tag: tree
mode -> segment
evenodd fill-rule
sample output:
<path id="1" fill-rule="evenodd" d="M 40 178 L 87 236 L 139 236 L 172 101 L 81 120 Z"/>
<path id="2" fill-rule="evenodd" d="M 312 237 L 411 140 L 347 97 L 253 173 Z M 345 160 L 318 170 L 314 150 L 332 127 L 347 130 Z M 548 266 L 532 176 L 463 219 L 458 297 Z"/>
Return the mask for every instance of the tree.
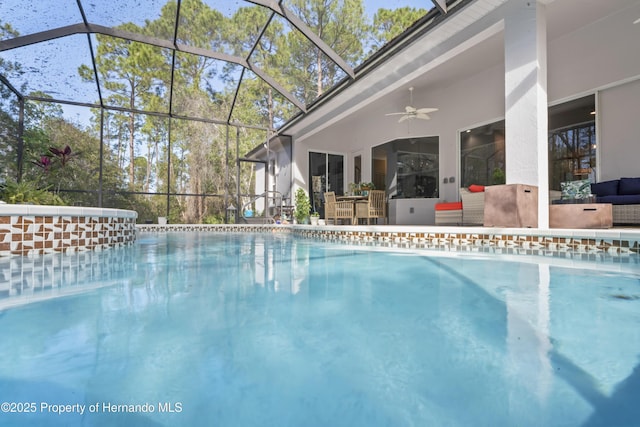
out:
<path id="1" fill-rule="evenodd" d="M 383 46 L 399 35 L 428 12 L 424 9 L 417 9 L 410 7 L 404 7 L 393 10 L 381 8 L 375 13 L 373 20 L 373 24 L 371 28 L 371 34 L 370 51 L 373 52 L 378 50 Z"/>
<path id="2" fill-rule="evenodd" d="M 52 120 L 61 120 L 63 112 L 61 106 L 57 104 L 44 102 L 26 102 L 24 106 L 23 155 L 23 176 L 30 180 L 40 175 L 40 171 L 34 167 L 32 162 L 40 159 L 43 154 L 48 153 L 49 149 L 52 145 L 48 127 Z M 33 92 L 31 95 L 44 98 L 50 98 L 50 96 L 41 92 Z"/>
<path id="3" fill-rule="evenodd" d="M 18 146 L 19 142 L 18 127 L 18 114 L 19 106 L 17 97 L 3 84 L 0 83 L 0 183 L 11 178 L 18 179 Z M 7 76 L 21 72 L 21 67 L 19 63 L 15 62 L 10 62 L 0 56 L 0 75 Z M 18 31 L 13 28 L 10 23 L 3 23 L 0 19 L 0 39 L 4 40 L 19 36 Z"/>
<path id="4" fill-rule="evenodd" d="M 163 75 L 169 74 L 168 67 L 156 48 L 146 44 L 111 37 L 103 35 L 97 35 L 98 42 L 96 59 L 96 63 L 102 85 L 111 93 L 107 98 L 107 104 L 126 108 L 133 110 L 144 106 L 149 100 L 162 95 Z M 134 112 L 130 110 L 128 114 L 127 133 L 129 152 L 129 188 L 134 190 L 135 182 L 135 161 L 136 133 L 141 124 Z M 84 64 L 79 68 L 79 73 L 83 79 L 90 81 L 94 80 L 93 70 Z M 137 33 L 145 33 L 143 29 L 130 22 L 117 27 L 125 31 Z"/>
<path id="5" fill-rule="evenodd" d="M 220 197 L 190 197 L 183 194 L 219 195 L 236 192 L 236 164 L 228 164 L 228 159 L 241 156 L 266 139 L 269 133 L 300 110 L 248 68 L 240 85 L 241 65 L 98 34 L 96 55 L 97 75 L 87 66 L 80 67 L 79 72 L 84 80 L 99 79 L 105 105 L 141 111 L 168 112 L 170 98 L 172 119 L 131 112 L 104 111 L 104 189 L 117 193 L 127 186 L 130 191 L 177 193 L 181 195 L 170 197 L 172 221 L 180 220 L 198 222 L 226 207 Z M 257 5 L 238 8 L 230 17 L 203 0 L 185 0 L 181 2 L 178 33 L 174 35 L 177 1 L 169 0 L 162 8 L 160 16 L 143 24 L 126 23 L 119 26 L 121 30 L 174 41 L 180 44 L 235 55 L 259 67 L 302 102 L 311 103 L 344 76 L 344 72 L 285 19 L 267 8 Z M 348 63 L 354 66 L 363 60 L 364 40 L 375 39 L 368 34 L 375 28 L 367 24 L 361 0 L 288 0 L 287 5 L 307 26 Z M 64 147 L 63 141 L 73 142 L 73 152 L 95 152 L 100 110 L 95 110 L 94 131 L 84 130 L 64 120 L 54 111 L 42 111 L 43 119 L 39 125 L 29 125 L 25 134 L 30 156 L 34 156 L 51 146 Z M 381 9 L 377 14 L 375 41 L 384 44 L 426 12 L 404 8 L 392 12 Z M 85 185 L 98 185 L 92 165 L 100 159 L 79 156 L 67 173 Z M 262 126 L 270 131 L 176 119 L 177 116 L 199 117 Z M 240 192 L 251 193 L 254 176 L 253 168 L 244 164 L 240 177 Z M 130 196 L 130 200 L 147 199 L 160 208 L 165 199 L 161 197 Z M 15 123 L 8 114 L 0 119 L 6 121 L 3 133 Z M 225 169 L 231 167 L 230 182 L 226 182 Z M 231 136 L 230 150 L 226 151 L 227 133 Z M 64 188 L 71 188 L 73 181 L 63 181 Z M 235 142 L 236 129 L 240 139 L 237 150 Z M 5 25 L 0 31 L 14 31 Z M 127 201 L 113 199 L 113 204 Z M 173 75 L 170 67 L 176 61 Z"/>
<path id="6" fill-rule="evenodd" d="M 291 10 L 296 13 L 307 26 L 348 63 L 355 64 L 361 62 L 363 50 L 362 40 L 367 39 L 367 28 L 362 0 L 316 0 L 312 1 L 302 0 L 292 0 L 288 5 Z M 286 46 L 279 46 L 279 50 L 288 48 L 289 56 L 283 59 L 290 62 L 286 73 L 288 80 L 292 82 L 297 89 L 297 93 L 305 102 L 310 103 L 322 94 L 325 88 L 336 83 L 336 78 L 342 74 L 336 64 L 326 58 L 321 50 L 316 47 L 309 49 L 307 41 L 299 33 L 289 32 L 285 41 Z"/>

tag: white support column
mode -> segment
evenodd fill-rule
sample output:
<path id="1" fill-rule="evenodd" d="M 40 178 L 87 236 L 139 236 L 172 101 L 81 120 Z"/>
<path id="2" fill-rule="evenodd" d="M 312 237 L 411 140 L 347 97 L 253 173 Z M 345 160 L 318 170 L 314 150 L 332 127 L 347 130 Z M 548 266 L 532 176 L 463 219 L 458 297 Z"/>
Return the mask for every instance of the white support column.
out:
<path id="1" fill-rule="evenodd" d="M 544 5 L 538 0 L 512 0 L 505 24 L 505 111 L 506 133 L 506 184 L 538 185 L 538 227 L 544 229 L 549 228 L 548 207 L 548 159 L 547 64 L 546 18 Z"/>

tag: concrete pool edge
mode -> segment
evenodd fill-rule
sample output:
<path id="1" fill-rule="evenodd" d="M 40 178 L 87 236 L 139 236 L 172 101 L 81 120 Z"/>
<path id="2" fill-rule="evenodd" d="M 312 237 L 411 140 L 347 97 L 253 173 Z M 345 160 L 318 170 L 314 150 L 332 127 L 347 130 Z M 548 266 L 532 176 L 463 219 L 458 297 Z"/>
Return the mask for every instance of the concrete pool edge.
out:
<path id="1" fill-rule="evenodd" d="M 242 232 L 289 233 L 307 238 L 329 241 L 348 242 L 352 244 L 365 246 L 376 244 L 384 246 L 412 249 L 435 249 L 462 252 L 493 251 L 499 253 L 553 256 L 562 255 L 573 255 L 588 256 L 605 255 L 609 257 L 637 257 L 640 253 L 640 230 L 626 228 L 598 230 L 576 229 L 550 229 L 546 230 L 525 228 L 444 227 L 440 226 L 396 226 L 390 225 L 374 226 L 343 226 L 279 225 L 275 224 L 257 225 L 246 224 L 196 225 L 171 224 L 167 225 L 136 225 L 138 233 L 158 233 L 196 231 L 201 232 Z"/>

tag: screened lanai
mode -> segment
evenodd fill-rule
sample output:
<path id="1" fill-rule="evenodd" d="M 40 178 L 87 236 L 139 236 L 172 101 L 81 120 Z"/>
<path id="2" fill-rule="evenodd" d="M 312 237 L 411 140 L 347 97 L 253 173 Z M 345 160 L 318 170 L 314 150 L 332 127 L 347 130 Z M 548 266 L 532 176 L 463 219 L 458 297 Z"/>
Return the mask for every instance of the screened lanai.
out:
<path id="1" fill-rule="evenodd" d="M 15 202 L 58 203 L 137 210 L 142 223 L 164 215 L 173 223 L 212 223 L 226 221 L 229 208 L 235 209 L 252 196 L 255 164 L 243 161 L 243 154 L 273 137 L 284 124 L 302 114 L 338 86 L 355 78 L 359 67 L 401 37 L 412 26 L 446 12 L 445 1 L 405 0 L 386 2 L 376 0 L 310 1 L 153 0 L 96 2 L 81 0 L 48 0 L 33 2 L 6 0 L 0 6 L 0 177 L 6 197 Z"/>

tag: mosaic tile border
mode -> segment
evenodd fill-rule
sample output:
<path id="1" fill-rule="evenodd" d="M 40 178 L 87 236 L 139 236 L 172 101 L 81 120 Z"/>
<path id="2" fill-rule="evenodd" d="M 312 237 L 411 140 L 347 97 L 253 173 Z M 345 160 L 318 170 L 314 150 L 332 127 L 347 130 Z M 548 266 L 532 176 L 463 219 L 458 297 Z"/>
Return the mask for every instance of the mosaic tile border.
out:
<path id="1" fill-rule="evenodd" d="M 0 257 L 39 255 L 49 253 L 69 253 L 103 249 L 132 244 L 136 237 L 136 212 L 110 209 L 38 206 L 20 205 L 0 205 Z"/>
<path id="2" fill-rule="evenodd" d="M 128 275 L 135 266 L 134 261 L 129 252 L 123 250 L 124 245 L 99 254 L 95 251 L 74 252 L 68 255 L 56 254 L 38 257 L 10 257 L 0 258 L 0 310 L 13 306 L 50 298 L 67 295 L 77 292 L 81 292 L 94 288 L 107 286 L 118 283 L 128 283 L 121 278 Z"/>
<path id="3" fill-rule="evenodd" d="M 274 232 L 289 233 L 294 231 L 291 226 L 275 224 L 218 224 L 214 225 L 200 224 L 171 224 L 167 225 L 147 224 L 140 224 L 136 226 L 138 232 L 164 233 L 165 232 L 190 232 L 194 231 L 207 232 L 258 232 L 269 233 Z"/>
<path id="4" fill-rule="evenodd" d="M 448 227 L 418 226 L 414 227 L 398 226 L 323 226 L 322 227 L 289 225 L 176 225 L 163 226 L 153 225 L 138 225 L 138 232 L 202 231 L 209 232 L 290 232 L 300 237 L 357 245 L 413 249 L 431 249 L 462 252 L 482 252 L 552 256 L 578 257 L 588 259 L 595 259 L 599 257 L 640 257 L 640 230 L 627 229 L 613 230 L 572 230 L 556 229 L 548 230 L 526 229 L 510 229 L 470 227 L 452 230 Z"/>
<path id="5" fill-rule="evenodd" d="M 396 249 L 419 250 L 432 250 L 463 253 L 479 253 L 513 255 L 526 255 L 558 257 L 593 261 L 609 259 L 637 258 L 640 262 L 639 240 L 633 242 L 600 238 L 590 238 L 510 235 L 502 234 L 429 233 L 384 233 L 359 233 L 355 232 L 319 233 L 310 231 L 296 233 L 304 238 L 317 239 L 350 245 L 384 247 Z"/>

